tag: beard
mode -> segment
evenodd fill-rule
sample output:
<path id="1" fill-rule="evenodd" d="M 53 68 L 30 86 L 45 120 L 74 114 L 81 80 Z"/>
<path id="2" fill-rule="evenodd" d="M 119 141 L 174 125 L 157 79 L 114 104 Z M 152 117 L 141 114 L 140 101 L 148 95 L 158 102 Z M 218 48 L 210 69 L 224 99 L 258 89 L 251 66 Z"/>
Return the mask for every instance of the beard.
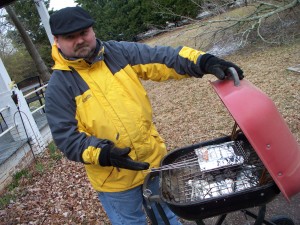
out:
<path id="1" fill-rule="evenodd" d="M 95 49 L 96 48 L 89 47 L 91 46 L 84 44 L 86 45 L 80 45 L 76 46 L 74 50 L 75 54 L 75 57 L 80 58 L 87 58 L 91 57 L 91 56 L 93 53 Z"/>

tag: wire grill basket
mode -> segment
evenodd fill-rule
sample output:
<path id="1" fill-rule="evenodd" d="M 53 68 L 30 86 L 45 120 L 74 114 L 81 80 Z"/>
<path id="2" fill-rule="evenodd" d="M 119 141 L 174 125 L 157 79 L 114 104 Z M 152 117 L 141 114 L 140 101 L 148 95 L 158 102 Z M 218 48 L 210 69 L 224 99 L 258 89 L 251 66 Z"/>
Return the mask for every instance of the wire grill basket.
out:
<path id="1" fill-rule="evenodd" d="M 242 192 L 248 189 L 259 187 L 268 183 L 272 183 L 273 180 L 250 144 L 244 141 L 240 140 L 238 141 L 232 141 L 200 148 L 196 148 L 192 151 L 182 154 L 173 161 L 174 164 L 185 161 L 189 162 L 198 160 L 198 163 L 188 166 L 169 170 L 161 171 L 161 185 L 163 198 L 169 202 L 179 204 L 187 204 L 217 198 L 229 196 L 234 193 Z"/>

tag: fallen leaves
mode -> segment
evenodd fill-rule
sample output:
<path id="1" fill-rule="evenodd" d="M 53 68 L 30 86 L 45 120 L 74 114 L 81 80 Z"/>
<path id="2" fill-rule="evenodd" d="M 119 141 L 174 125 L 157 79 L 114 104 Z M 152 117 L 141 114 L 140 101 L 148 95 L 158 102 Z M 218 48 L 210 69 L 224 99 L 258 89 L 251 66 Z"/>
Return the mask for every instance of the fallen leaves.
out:
<path id="1" fill-rule="evenodd" d="M 48 169 L 43 173 L 32 178 L 35 182 L 27 182 L 25 186 L 21 185 L 15 191 L 20 193 L 23 192 L 17 199 L 0 212 L 1 216 L 0 223 L 3 224 L 110 224 L 102 207 L 97 197 L 97 193 L 92 188 L 86 177 L 83 165 L 69 161 L 65 158 L 63 158 L 52 167 Z M 44 156 L 43 158 L 45 165 L 51 158 Z"/>

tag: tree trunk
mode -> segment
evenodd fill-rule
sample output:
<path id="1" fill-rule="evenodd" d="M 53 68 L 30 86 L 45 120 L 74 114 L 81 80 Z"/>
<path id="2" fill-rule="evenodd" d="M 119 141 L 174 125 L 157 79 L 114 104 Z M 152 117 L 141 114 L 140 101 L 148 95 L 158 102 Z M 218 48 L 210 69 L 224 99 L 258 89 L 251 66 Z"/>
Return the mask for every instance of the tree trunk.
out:
<path id="1" fill-rule="evenodd" d="M 26 31 L 22 25 L 20 21 L 17 17 L 14 11 L 10 6 L 6 6 L 5 8 L 8 14 L 12 20 L 20 34 L 23 40 L 27 50 L 29 53 L 34 62 L 38 72 L 40 76 L 43 81 L 48 81 L 50 78 L 50 74 L 47 67 L 41 57 L 35 46 L 31 40 L 29 36 Z"/>

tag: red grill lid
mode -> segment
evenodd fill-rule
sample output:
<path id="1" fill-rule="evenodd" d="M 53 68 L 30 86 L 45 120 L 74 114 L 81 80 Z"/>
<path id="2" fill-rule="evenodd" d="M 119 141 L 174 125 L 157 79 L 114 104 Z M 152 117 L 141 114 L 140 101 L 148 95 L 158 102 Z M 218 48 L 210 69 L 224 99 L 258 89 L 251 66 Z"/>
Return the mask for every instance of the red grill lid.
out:
<path id="1" fill-rule="evenodd" d="M 215 81 L 211 83 L 214 89 L 255 150 L 283 194 L 287 200 L 294 195 L 300 192 L 300 147 L 295 138 L 289 129 L 283 118 L 270 98 L 264 93 L 248 81 L 244 79 L 240 81 L 240 86 L 235 86 L 232 80 Z"/>

